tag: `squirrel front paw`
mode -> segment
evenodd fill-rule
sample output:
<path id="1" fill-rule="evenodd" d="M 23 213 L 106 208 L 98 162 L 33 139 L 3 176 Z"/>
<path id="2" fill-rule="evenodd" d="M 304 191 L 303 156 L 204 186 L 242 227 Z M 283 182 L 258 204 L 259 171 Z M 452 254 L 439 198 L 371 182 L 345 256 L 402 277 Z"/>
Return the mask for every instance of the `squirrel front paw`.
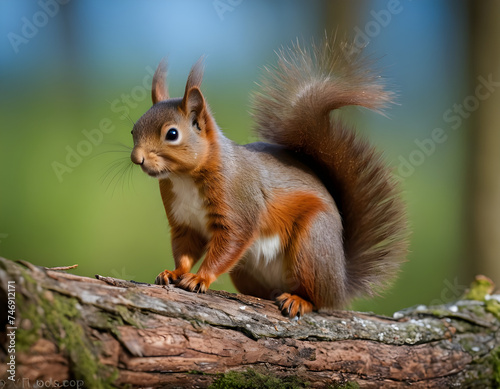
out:
<path id="1" fill-rule="evenodd" d="M 168 285 L 171 283 L 176 283 L 178 279 L 182 276 L 182 273 L 181 273 L 176 270 L 172 271 L 168 270 L 165 270 L 162 272 L 156 277 L 155 282 L 156 285 Z"/>
<path id="2" fill-rule="evenodd" d="M 296 295 L 292 295 L 288 293 L 282 293 L 276 300 L 280 309 L 282 314 L 291 318 L 299 318 L 303 316 L 303 315 L 312 311 L 314 307 L 312 303 Z"/>
<path id="3" fill-rule="evenodd" d="M 207 276 L 198 274 L 185 273 L 181 278 L 177 286 L 189 291 L 194 292 L 200 292 L 205 293 L 208 289 L 210 285 L 213 281 L 212 277 Z"/>

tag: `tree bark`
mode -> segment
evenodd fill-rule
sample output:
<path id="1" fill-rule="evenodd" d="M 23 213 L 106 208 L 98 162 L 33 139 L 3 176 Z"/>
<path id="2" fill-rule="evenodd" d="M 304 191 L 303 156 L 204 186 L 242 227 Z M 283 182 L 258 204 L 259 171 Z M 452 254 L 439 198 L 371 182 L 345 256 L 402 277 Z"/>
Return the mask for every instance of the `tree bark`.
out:
<path id="1" fill-rule="evenodd" d="M 341 311 L 311 314 L 297 321 L 284 318 L 272 302 L 244 295 L 213 291 L 203 294 L 190 293 L 172 286 L 158 286 L 97 276 L 95 280 L 0 258 L 0 300 L 2 316 L 2 361 L 0 373 L 7 386 L 20 387 L 24 384 L 93 388 L 118 387 L 286 387 L 339 387 L 396 388 L 409 386 L 420 387 L 494 387 L 500 384 L 500 304 L 481 278 L 468 295 L 477 299 L 430 307 L 421 306 L 396 313 L 393 318 L 364 313 Z M 13 338 L 15 345 L 15 386 L 11 380 L 11 349 Z M 15 306 L 8 301 L 15 292 Z"/>

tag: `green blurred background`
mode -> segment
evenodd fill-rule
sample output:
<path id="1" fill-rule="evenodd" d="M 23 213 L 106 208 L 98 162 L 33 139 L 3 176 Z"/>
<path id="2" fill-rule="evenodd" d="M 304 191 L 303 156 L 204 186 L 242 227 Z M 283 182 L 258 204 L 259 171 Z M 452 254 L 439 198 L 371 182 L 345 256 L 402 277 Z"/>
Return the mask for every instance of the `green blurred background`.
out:
<path id="1" fill-rule="evenodd" d="M 168 226 L 156 182 L 130 163 L 131 125 L 150 107 L 150 77 L 162 57 L 168 56 L 170 95 L 181 95 L 189 67 L 202 55 L 206 55 L 206 68 L 203 90 L 225 135 L 241 143 L 252 142 L 249 92 L 253 90 L 264 65 L 275 62 L 275 50 L 296 40 L 320 40 L 326 30 L 351 39 L 377 57 L 382 72 L 398 95 L 397 103 L 383 117 L 361 109 L 346 109 L 347 119 L 380 149 L 401 179 L 412 229 L 411 252 L 394 287 L 379 298 L 354 303 L 353 308 L 388 314 L 410 305 L 452 301 L 460 295 L 476 274 L 483 271 L 500 282 L 494 245 L 498 245 L 498 164 L 491 173 L 477 161 L 496 154 L 498 135 L 498 95 L 491 81 L 486 98 L 475 96 L 480 77 L 500 80 L 498 69 L 498 1 L 471 2 L 465 1 L 398 0 L 372 1 L 225 0 L 117 1 L 1 1 L 0 7 L 0 255 L 10 259 L 23 259 L 46 267 L 79 264 L 74 273 L 89 276 L 100 274 L 151 283 L 160 271 L 173 268 Z M 213 288 L 234 291 L 227 274 L 213 284 Z M 494 155 L 484 166 L 496 164 Z"/>

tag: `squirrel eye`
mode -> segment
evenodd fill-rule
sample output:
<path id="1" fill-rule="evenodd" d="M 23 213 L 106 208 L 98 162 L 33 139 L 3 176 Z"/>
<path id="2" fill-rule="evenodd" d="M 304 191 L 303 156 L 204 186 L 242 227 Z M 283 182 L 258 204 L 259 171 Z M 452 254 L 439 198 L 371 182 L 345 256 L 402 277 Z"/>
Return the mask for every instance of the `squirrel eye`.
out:
<path id="1" fill-rule="evenodd" d="M 166 140 L 169 141 L 175 141 L 178 139 L 179 135 L 179 134 L 178 130 L 174 128 L 171 128 L 167 131 L 166 136 Z"/>

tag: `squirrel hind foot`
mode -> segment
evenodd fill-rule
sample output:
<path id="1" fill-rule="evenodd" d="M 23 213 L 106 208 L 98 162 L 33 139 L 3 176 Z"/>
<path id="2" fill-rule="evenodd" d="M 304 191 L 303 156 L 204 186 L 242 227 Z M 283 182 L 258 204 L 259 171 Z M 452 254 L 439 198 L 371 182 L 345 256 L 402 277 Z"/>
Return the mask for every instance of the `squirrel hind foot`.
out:
<path id="1" fill-rule="evenodd" d="M 290 318 L 300 318 L 305 314 L 313 311 L 314 305 L 310 302 L 302 298 L 297 295 L 293 295 L 289 293 L 284 293 L 276 298 L 276 302 L 282 314 Z"/>

